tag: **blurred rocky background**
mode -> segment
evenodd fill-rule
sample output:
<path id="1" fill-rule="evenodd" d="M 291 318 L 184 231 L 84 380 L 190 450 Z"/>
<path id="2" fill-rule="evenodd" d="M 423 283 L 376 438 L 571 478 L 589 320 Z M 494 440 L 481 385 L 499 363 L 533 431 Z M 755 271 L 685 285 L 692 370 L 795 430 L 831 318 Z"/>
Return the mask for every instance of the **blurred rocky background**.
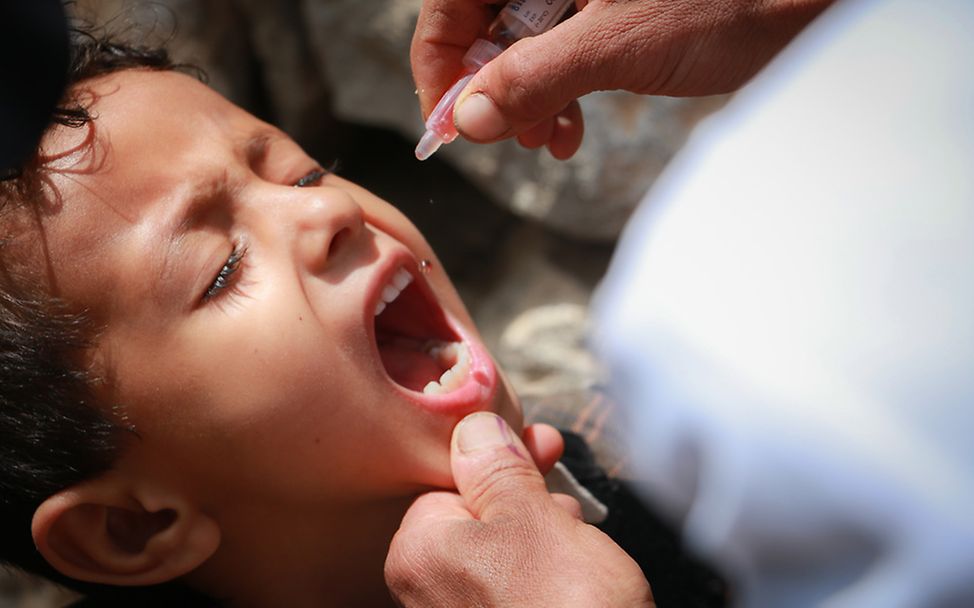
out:
<path id="1" fill-rule="evenodd" d="M 524 401 L 529 420 L 545 420 L 580 432 L 594 442 L 598 456 L 613 473 L 626 470 L 614 446 L 615 431 L 608 422 L 612 404 L 600 393 L 601 371 L 586 346 L 588 304 L 592 291 L 607 267 L 616 238 L 631 212 L 697 122 L 725 102 L 722 97 L 687 100 L 643 97 L 617 92 L 594 93 L 580 100 L 586 119 L 586 137 L 577 156 L 566 162 L 554 160 L 546 151 L 528 151 L 511 142 L 480 147 L 460 140 L 442 148 L 433 158 L 420 164 L 411 152 L 423 129 L 409 67 L 409 45 L 421 0 L 160 0 L 150 3 L 127 0 L 77 0 L 72 11 L 84 20 L 144 44 L 166 44 L 176 58 L 204 68 L 210 85 L 236 103 L 288 132 L 325 165 L 337 160 L 338 173 L 369 188 L 403 210 L 424 232 L 459 288 L 486 341 Z M 0 575 L 0 607 L 36 608 L 63 605 L 68 596 L 24 578 Z"/>

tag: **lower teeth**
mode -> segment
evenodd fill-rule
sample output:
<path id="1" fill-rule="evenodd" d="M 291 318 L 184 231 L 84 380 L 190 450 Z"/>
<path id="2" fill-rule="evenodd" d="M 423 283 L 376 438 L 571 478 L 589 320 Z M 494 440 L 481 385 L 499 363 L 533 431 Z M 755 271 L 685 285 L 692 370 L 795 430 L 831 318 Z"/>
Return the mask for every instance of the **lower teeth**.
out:
<path id="1" fill-rule="evenodd" d="M 424 394 L 441 394 L 450 392 L 462 385 L 469 373 L 470 367 L 470 354 L 466 344 L 459 342 L 446 343 L 438 343 L 429 347 L 427 352 L 442 366 L 450 365 L 449 369 L 443 372 L 438 381 L 430 381 L 423 389 Z"/>

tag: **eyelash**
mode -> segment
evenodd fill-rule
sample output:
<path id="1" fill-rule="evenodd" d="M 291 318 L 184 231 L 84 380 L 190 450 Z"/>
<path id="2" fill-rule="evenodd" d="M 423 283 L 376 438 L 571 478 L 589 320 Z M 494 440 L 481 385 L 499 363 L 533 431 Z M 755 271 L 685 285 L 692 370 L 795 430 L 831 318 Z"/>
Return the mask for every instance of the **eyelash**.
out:
<path id="1" fill-rule="evenodd" d="M 292 187 L 300 188 L 318 185 L 318 184 L 324 177 L 330 173 L 328 170 L 321 168 L 317 168 L 295 182 Z"/>
<path id="2" fill-rule="evenodd" d="M 318 167 L 310 172 L 292 185 L 295 187 L 301 188 L 302 187 L 317 186 L 322 179 L 328 175 L 335 173 L 338 167 L 338 160 L 334 160 L 328 167 Z"/>
<path id="3" fill-rule="evenodd" d="M 204 302 L 212 299 L 224 293 L 227 288 L 233 286 L 236 275 L 247 252 L 246 247 L 235 244 L 233 250 L 225 263 L 205 293 L 203 297 Z"/>
<path id="4" fill-rule="evenodd" d="M 213 281 L 204 294 L 203 301 L 208 301 L 224 293 L 228 287 L 232 287 L 247 251 L 246 247 L 235 244 L 233 250 Z M 313 170 L 294 183 L 293 187 L 300 188 L 316 186 L 326 176 L 333 171 L 319 167 Z"/>

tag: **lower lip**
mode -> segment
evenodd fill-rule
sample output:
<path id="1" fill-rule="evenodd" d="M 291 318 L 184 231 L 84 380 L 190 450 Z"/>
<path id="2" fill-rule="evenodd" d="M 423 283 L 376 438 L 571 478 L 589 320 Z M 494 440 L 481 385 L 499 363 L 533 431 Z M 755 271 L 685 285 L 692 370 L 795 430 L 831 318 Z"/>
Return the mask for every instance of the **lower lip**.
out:
<path id="1" fill-rule="evenodd" d="M 452 414 L 461 415 L 486 409 L 492 401 L 498 385 L 498 374 L 492 358 L 482 344 L 461 324 L 451 315 L 447 314 L 447 319 L 450 326 L 467 348 L 470 355 L 470 368 L 464 384 L 448 393 L 432 395 L 406 389 L 396 384 L 413 401 L 425 409 L 440 414 Z"/>

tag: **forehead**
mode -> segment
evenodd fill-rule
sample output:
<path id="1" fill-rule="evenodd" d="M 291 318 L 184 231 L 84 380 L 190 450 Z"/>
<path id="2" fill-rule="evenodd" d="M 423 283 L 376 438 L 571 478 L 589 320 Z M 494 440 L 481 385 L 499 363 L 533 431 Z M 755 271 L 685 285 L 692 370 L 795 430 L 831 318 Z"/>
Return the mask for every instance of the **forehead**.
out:
<path id="1" fill-rule="evenodd" d="M 231 146 L 261 127 L 270 128 L 191 77 L 178 73 L 141 70 L 127 70 L 82 83 L 82 100 L 88 100 L 93 120 L 83 128 L 60 127 L 51 132 L 41 145 L 42 161 L 46 160 L 55 184 L 68 191 L 75 184 L 100 192 L 101 198 L 132 202 L 146 199 L 142 192 L 153 193 L 155 188 L 172 177 L 166 169 L 171 166 L 183 171 L 195 161 L 209 158 L 216 148 Z"/>
<path id="2" fill-rule="evenodd" d="M 98 308 L 97 303 L 86 300 L 90 294 L 109 291 L 117 282 L 110 265 L 105 263 L 108 255 L 132 248 L 130 241 L 139 237 L 139 232 L 157 226 L 156 217 L 166 210 L 166 203 L 184 195 L 198 168 L 231 159 L 249 137 L 273 130 L 193 78 L 179 73 L 141 70 L 127 70 L 81 83 L 78 90 L 94 119 L 82 128 L 58 127 L 48 134 L 41 146 L 41 159 L 46 168 L 47 197 L 53 200 L 41 222 L 44 263 L 56 294 L 82 306 Z"/>

